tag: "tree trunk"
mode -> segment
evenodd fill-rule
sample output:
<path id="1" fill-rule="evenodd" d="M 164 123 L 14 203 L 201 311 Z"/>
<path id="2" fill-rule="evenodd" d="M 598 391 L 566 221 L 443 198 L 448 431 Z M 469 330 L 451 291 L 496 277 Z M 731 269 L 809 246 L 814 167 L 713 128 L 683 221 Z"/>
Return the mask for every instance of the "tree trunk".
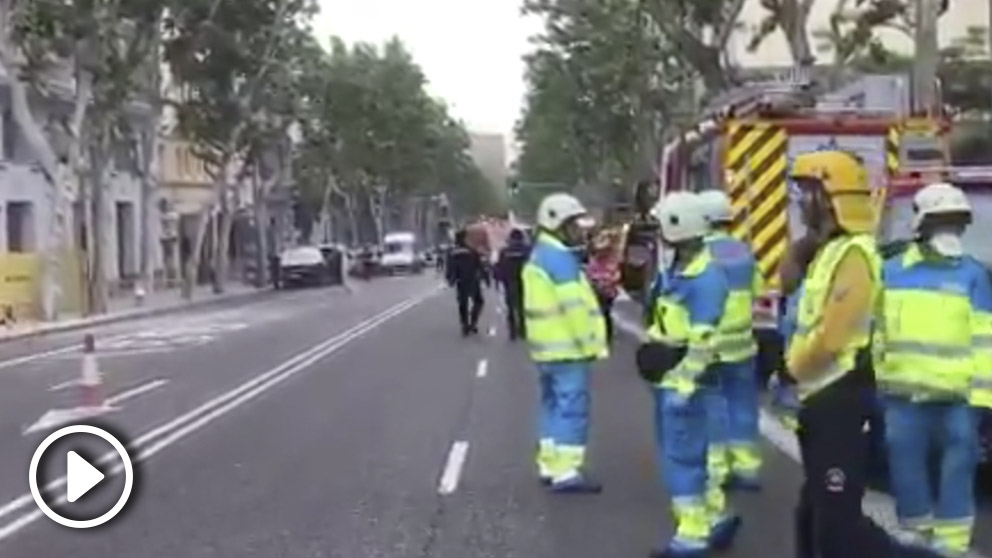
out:
<path id="1" fill-rule="evenodd" d="M 181 293 L 183 299 L 188 300 L 192 300 L 197 277 L 197 273 L 202 259 L 202 254 L 210 218 L 215 206 L 215 202 L 211 202 L 202 209 L 198 217 L 196 234 L 191 252 L 185 267 Z"/>
<path id="2" fill-rule="evenodd" d="M 91 216 L 93 243 L 89 246 L 90 262 L 88 268 L 90 273 L 87 290 L 91 314 L 102 314 L 107 311 L 108 293 L 104 257 L 106 245 L 105 228 L 107 218 L 105 194 L 110 143 L 108 138 L 109 130 L 99 128 L 92 137 L 89 151 L 91 164 L 89 196 L 90 205 L 88 209 Z"/>
<path id="3" fill-rule="evenodd" d="M 224 292 L 228 276 L 228 252 L 230 231 L 232 220 L 231 209 L 226 190 L 220 197 L 219 206 L 220 210 L 215 224 L 216 240 L 214 244 L 212 286 L 214 294 L 220 294 Z"/>
<path id="4" fill-rule="evenodd" d="M 350 234 L 350 239 L 352 244 L 359 244 L 361 239 L 360 236 L 359 221 L 353 195 L 349 194 L 343 194 L 346 217 Z"/>
<path id="5" fill-rule="evenodd" d="M 155 239 L 153 233 L 153 219 L 156 214 L 155 193 L 157 189 L 156 140 L 157 136 L 152 128 L 139 133 L 135 139 L 138 143 L 136 147 L 141 184 L 140 196 L 141 208 L 139 269 L 140 275 L 140 283 L 146 293 L 150 293 L 154 288 L 154 265 L 153 258 L 155 246 Z M 157 126 L 157 118 L 156 123 L 148 127 Z"/>

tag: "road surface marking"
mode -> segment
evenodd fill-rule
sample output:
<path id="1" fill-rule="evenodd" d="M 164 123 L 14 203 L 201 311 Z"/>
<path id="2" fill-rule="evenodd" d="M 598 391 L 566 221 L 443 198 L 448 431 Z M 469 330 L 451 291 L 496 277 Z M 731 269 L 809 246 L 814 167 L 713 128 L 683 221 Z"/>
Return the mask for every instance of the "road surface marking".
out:
<path id="1" fill-rule="evenodd" d="M 493 338 L 496 334 L 496 327 L 491 325 L 488 331 L 488 335 Z"/>
<path id="2" fill-rule="evenodd" d="M 164 386 L 170 382 L 166 379 L 157 379 L 135 387 L 107 398 L 106 403 L 108 405 L 113 405 L 118 404 L 126 400 L 143 394 Z"/>
<path id="3" fill-rule="evenodd" d="M 80 344 L 64 347 L 57 349 L 27 355 L 6 360 L 0 362 L 0 370 L 14 367 L 55 356 L 59 356 L 74 352 L 80 352 Z"/>
<path id="4" fill-rule="evenodd" d="M 173 419 L 135 438 L 129 445 L 129 449 L 141 449 L 131 461 L 138 462 L 149 458 L 183 438 L 302 371 L 386 322 L 414 307 L 440 292 L 441 287 L 434 287 L 423 294 L 400 303 L 292 357 L 281 364 Z M 36 510 L 0 527 L 0 542 L 44 515 Z M 28 492 L 0 507 L 0 517 L 7 516 L 33 503 L 32 496 Z M 43 492 L 51 492 L 64 486 L 67 480 L 64 476 L 54 480 L 40 490 Z M 118 459 L 116 452 L 108 452 L 96 460 L 94 464 L 105 464 Z M 113 477 L 124 470 L 119 462 L 106 474 Z"/>
<path id="5" fill-rule="evenodd" d="M 143 394 L 168 384 L 168 380 L 162 379 L 157 379 L 114 395 L 106 399 L 105 404 L 100 407 L 80 407 L 64 409 L 51 409 L 44 414 L 34 423 L 23 430 L 22 435 L 26 436 L 36 432 L 49 429 L 66 424 L 77 422 L 110 412 L 119 411 L 120 407 L 115 406 L 126 400 Z M 75 385 L 79 384 L 78 380 L 71 383 L 66 381 L 66 384 Z"/>
<path id="6" fill-rule="evenodd" d="M 49 391 L 58 391 L 79 385 L 80 382 L 78 378 L 73 379 L 54 385 L 49 388 Z"/>
<path id="7" fill-rule="evenodd" d="M 479 378 L 483 378 L 487 376 L 488 370 L 488 359 L 480 359 L 477 364 L 476 375 Z"/>
<path id="8" fill-rule="evenodd" d="M 445 466 L 439 482 L 438 490 L 439 494 L 445 495 L 453 493 L 457 489 L 461 475 L 467 456 L 469 445 L 468 441 L 456 441 L 452 446 L 449 452 Z"/>
<path id="9" fill-rule="evenodd" d="M 895 505 L 892 496 L 873 490 L 867 490 L 862 502 L 862 511 L 893 537 L 905 543 L 911 543 L 914 535 L 902 529 L 895 513 Z M 760 432 L 770 443 L 795 462 L 801 464 L 801 453 L 795 433 L 788 429 L 765 409 L 761 409 L 759 420 Z M 615 316 L 615 323 L 619 329 L 642 341 L 647 339 L 643 328 L 622 316 Z M 983 554 L 972 550 L 967 554 L 967 558 L 988 558 Z"/>

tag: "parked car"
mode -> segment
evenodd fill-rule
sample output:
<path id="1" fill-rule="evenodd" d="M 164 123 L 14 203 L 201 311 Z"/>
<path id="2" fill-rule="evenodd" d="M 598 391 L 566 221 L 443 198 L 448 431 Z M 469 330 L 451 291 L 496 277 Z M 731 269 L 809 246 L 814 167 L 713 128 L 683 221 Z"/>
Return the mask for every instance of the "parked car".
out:
<path id="1" fill-rule="evenodd" d="M 319 286 L 331 284 L 333 279 L 332 270 L 320 248 L 316 246 L 300 246 L 285 250 L 279 257 L 279 277 L 281 286 L 285 287 L 304 286 Z"/>

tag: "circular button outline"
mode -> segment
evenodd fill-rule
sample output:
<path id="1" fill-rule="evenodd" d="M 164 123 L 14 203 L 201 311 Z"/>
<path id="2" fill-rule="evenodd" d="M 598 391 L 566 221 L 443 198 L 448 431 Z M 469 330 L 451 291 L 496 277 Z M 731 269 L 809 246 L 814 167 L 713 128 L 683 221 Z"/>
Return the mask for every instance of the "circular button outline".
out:
<path id="1" fill-rule="evenodd" d="M 70 425 L 57 430 L 45 438 L 37 447 L 29 465 L 28 477 L 30 492 L 32 497 L 39 508 L 48 518 L 62 526 L 75 529 L 84 529 L 96 527 L 104 524 L 116 517 L 126 505 L 132 491 L 134 478 L 132 461 L 123 444 L 107 431 L 90 425 Z M 54 511 L 42 497 L 37 478 L 40 461 L 45 452 L 53 443 L 71 434 L 87 434 L 99 437 L 111 445 L 121 458 L 125 477 L 124 489 L 119 499 L 112 508 L 97 518 L 86 520 L 72 520 L 59 515 Z M 55 484 L 63 484 L 67 482 L 65 476 Z"/>

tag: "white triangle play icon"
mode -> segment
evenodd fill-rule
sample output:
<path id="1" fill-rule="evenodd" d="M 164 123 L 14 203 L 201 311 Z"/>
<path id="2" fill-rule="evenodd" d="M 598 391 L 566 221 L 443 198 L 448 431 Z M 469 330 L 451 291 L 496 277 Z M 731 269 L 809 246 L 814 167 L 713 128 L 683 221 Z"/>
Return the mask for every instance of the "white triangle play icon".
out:
<path id="1" fill-rule="evenodd" d="M 67 455 L 67 478 L 66 499 L 71 503 L 76 501 L 88 492 L 105 478 L 104 474 L 74 451 L 69 451 Z"/>

